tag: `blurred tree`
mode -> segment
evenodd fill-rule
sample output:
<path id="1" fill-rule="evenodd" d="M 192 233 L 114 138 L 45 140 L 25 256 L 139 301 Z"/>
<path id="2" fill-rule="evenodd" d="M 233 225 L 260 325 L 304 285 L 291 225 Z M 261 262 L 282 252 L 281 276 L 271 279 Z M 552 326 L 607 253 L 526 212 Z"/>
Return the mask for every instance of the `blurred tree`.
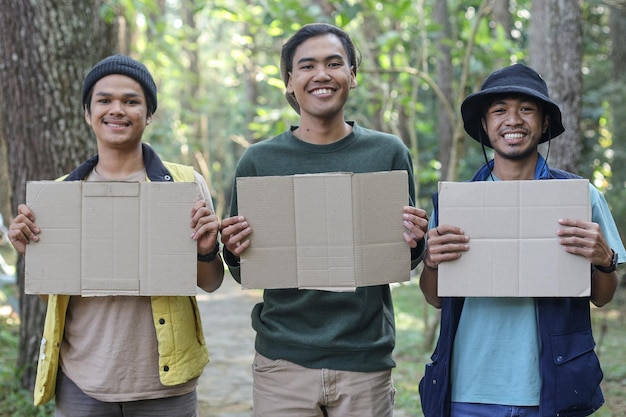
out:
<path id="1" fill-rule="evenodd" d="M 563 123 L 566 129 L 564 133 L 556 140 L 551 143 L 552 165 L 573 172 L 578 172 L 580 168 L 582 145 L 581 121 L 583 88 L 582 79 L 583 34 L 582 29 L 582 0 L 549 0 L 547 10 L 546 17 L 550 23 L 547 38 L 547 47 L 544 51 L 544 60 L 549 63 L 545 69 L 545 76 L 549 87 L 551 99 L 559 104 L 562 114 Z"/>
<path id="2" fill-rule="evenodd" d="M 448 181 L 449 166 L 454 133 L 455 129 L 455 120 L 453 106 L 455 102 L 455 97 L 453 93 L 453 74 L 451 50 L 452 36 L 450 18 L 448 8 L 448 2 L 444 1 L 440 1 L 435 3 L 433 10 L 433 19 L 439 27 L 439 31 L 435 32 L 435 45 L 438 51 L 436 66 L 437 81 L 441 91 L 441 97 L 438 114 L 438 127 L 437 131 L 439 138 L 439 147 L 438 158 L 441 164 L 441 172 L 444 173 L 443 179 Z"/>
<path id="3" fill-rule="evenodd" d="M 610 120 L 600 126 L 601 132 L 603 155 L 611 166 L 610 180 L 612 189 L 611 198 L 613 213 L 624 238 L 626 231 L 626 116 L 626 70 L 626 42 L 624 42 L 624 33 L 626 33 L 626 2 L 616 3 L 610 9 L 610 60 L 611 64 L 610 91 L 608 106 L 610 110 Z"/>
<path id="4" fill-rule="evenodd" d="M 69 0 L 62 2 L 51 0 L 3 0 L 0 12 L 0 97 L 1 138 L 6 146 L 8 157 L 8 169 L 11 179 L 12 206 L 15 211 L 18 204 L 25 202 L 26 184 L 29 180 L 53 179 L 70 170 L 81 161 L 95 152 L 95 142 L 85 121 L 81 103 L 82 80 L 93 64 L 113 50 L 117 40 L 113 25 L 107 24 L 98 14 L 103 1 L 85 2 L 81 0 Z M 23 262 L 19 263 L 18 281 L 20 285 L 20 345 L 18 363 L 22 385 L 30 390 L 33 385 L 46 305 L 37 297 L 23 294 Z"/>

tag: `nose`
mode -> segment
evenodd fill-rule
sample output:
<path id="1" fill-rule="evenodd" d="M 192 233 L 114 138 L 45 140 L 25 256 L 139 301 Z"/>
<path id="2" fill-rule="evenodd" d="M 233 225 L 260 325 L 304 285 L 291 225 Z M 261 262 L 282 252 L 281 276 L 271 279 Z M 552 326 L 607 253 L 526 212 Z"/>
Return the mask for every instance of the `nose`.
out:
<path id="1" fill-rule="evenodd" d="M 315 73 L 314 80 L 316 81 L 320 81 L 322 82 L 327 81 L 331 78 L 325 66 L 319 66 Z"/>
<path id="2" fill-rule="evenodd" d="M 119 114 L 124 112 L 123 103 L 119 100 L 113 100 L 110 102 L 109 113 L 114 114 Z"/>
<path id="3" fill-rule="evenodd" d="M 511 109 L 511 110 L 507 112 L 506 123 L 512 126 L 514 126 L 522 123 L 523 118 L 522 118 L 519 110 L 515 109 Z"/>

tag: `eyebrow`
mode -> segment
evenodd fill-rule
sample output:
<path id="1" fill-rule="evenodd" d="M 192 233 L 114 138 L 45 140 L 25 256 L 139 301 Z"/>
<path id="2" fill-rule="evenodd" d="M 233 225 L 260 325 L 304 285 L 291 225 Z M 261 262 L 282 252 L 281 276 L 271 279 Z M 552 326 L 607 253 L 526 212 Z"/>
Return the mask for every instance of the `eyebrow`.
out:
<path id="1" fill-rule="evenodd" d="M 345 59 L 342 55 L 338 54 L 334 54 L 329 56 L 327 56 L 322 60 L 326 62 L 334 60 L 340 60 L 345 63 Z M 299 64 L 307 62 L 314 62 L 318 61 L 318 60 L 312 57 L 303 57 L 297 61 L 297 64 Z"/>

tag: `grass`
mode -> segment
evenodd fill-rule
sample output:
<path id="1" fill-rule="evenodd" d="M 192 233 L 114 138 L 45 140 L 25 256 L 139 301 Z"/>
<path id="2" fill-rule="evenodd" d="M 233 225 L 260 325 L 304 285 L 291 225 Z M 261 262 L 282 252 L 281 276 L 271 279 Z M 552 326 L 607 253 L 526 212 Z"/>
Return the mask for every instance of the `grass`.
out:
<path id="1" fill-rule="evenodd" d="M 395 355 L 397 367 L 394 371 L 394 383 L 397 389 L 396 400 L 396 410 L 404 417 L 422 417 L 418 389 L 418 383 L 423 375 L 424 366 L 428 361 L 434 347 L 429 346 L 428 332 L 436 321 L 437 311 L 431 307 L 426 307 L 416 279 L 393 288 L 393 296 L 396 313 L 396 322 L 397 334 Z M 621 285 L 612 303 L 602 308 L 592 310 L 592 325 L 597 345 L 596 351 L 600 358 L 604 374 L 602 386 L 606 402 L 593 417 L 626 417 L 626 285 Z M 435 334 L 435 339 L 438 334 L 438 328 Z"/>

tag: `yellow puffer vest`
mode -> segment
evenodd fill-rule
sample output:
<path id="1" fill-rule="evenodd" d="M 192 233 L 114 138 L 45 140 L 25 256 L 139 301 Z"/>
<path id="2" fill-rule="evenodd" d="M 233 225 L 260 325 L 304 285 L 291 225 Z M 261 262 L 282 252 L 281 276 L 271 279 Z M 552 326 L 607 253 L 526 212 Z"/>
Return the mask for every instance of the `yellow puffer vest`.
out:
<path id="1" fill-rule="evenodd" d="M 181 384 L 199 376 L 209 361 L 209 356 L 202 327 L 200 315 L 195 297 L 179 296 L 160 296 L 151 298 L 153 318 L 158 344 L 160 378 L 162 385 L 171 386 Z M 43 337 L 41 343 L 34 394 L 34 405 L 41 405 L 51 400 L 55 394 L 60 348 L 63 338 L 66 313 L 70 297 L 66 295 L 49 295 Z M 166 167 L 176 182 L 194 182 L 194 172 L 192 167 L 160 161 Z"/>

